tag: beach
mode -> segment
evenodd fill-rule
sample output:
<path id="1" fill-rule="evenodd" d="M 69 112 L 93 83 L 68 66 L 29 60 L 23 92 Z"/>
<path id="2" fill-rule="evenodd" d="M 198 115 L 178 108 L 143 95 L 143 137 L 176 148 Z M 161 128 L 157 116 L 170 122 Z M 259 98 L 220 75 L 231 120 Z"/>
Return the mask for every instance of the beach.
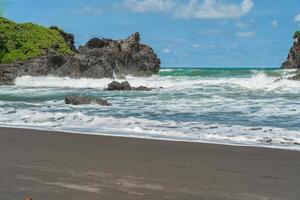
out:
<path id="1" fill-rule="evenodd" d="M 76 200 L 87 199 L 91 200 L 98 199 L 161 199 L 234 200 L 293 200 L 300 199 L 300 152 L 294 151 L 253 147 L 244 147 L 182 142 L 152 140 L 102 136 L 52 132 L 23 129 L 0 128 L 0 199 L 10 200 L 23 199 L 30 196 L 34 200 L 50 200 L 71 199 Z"/>

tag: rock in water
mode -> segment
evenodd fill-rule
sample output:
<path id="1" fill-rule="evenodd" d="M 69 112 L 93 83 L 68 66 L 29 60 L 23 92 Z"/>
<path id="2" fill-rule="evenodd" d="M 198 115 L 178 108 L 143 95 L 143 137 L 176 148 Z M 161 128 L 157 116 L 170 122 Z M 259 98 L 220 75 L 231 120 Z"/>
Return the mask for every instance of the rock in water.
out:
<path id="1" fill-rule="evenodd" d="M 151 91 L 152 89 L 153 88 L 149 88 L 144 86 L 141 86 L 133 88 L 133 90 L 138 91 Z"/>
<path id="2" fill-rule="evenodd" d="M 120 83 L 116 81 L 111 82 L 108 86 L 108 90 L 113 91 L 113 90 L 122 91 L 132 91 L 130 90 L 137 91 L 151 91 L 152 89 L 153 88 L 148 88 L 144 86 L 135 87 L 131 87 L 131 86 L 128 81 L 123 81 L 125 82 Z"/>
<path id="3" fill-rule="evenodd" d="M 107 102 L 108 101 L 102 99 L 98 99 L 82 96 L 69 96 L 65 97 L 65 104 L 78 105 L 93 104 L 97 104 L 103 106 L 111 106 L 111 104 Z"/>
<path id="4" fill-rule="evenodd" d="M 294 39 L 293 47 L 290 50 L 287 59 L 288 60 L 284 62 L 281 67 L 283 69 L 295 69 L 300 68 L 300 33 L 298 30 L 294 35 L 293 37 Z"/>
<path id="5" fill-rule="evenodd" d="M 289 78 L 289 80 L 300 81 L 300 73 L 298 70 L 297 74 Z"/>
<path id="6" fill-rule="evenodd" d="M 117 90 L 121 91 L 124 90 L 128 91 L 132 90 L 132 88 L 129 83 L 130 82 L 126 81 L 120 83 L 116 81 L 111 82 L 108 86 L 108 90 Z"/>
<path id="7" fill-rule="evenodd" d="M 115 90 L 122 90 L 122 84 L 116 81 L 111 82 L 108 86 L 108 90 L 112 90 L 110 91 Z"/>
<path id="8" fill-rule="evenodd" d="M 12 27 L 0 33 L 0 46 L 1 50 L 0 59 L 0 84 L 12 84 L 16 77 L 29 75 L 30 76 L 45 76 L 49 75 L 61 77 L 82 78 L 104 78 L 123 77 L 127 75 L 136 76 L 150 76 L 159 72 L 160 66 L 160 60 L 154 52 L 149 46 L 140 43 L 140 37 L 139 33 L 134 33 L 126 39 L 121 40 L 117 40 L 93 38 L 84 46 L 80 46 L 78 51 L 74 45 L 74 36 L 56 27 L 47 28 L 32 24 L 28 25 L 19 24 L 0 17 L 0 26 L 2 22 L 7 27 Z M 14 42 L 15 38 L 10 37 L 12 31 L 17 38 L 20 37 L 20 41 L 24 41 L 24 45 L 33 43 L 36 54 L 26 58 L 27 52 L 26 48 L 21 54 L 20 58 L 16 55 L 9 55 L 14 51 L 15 45 L 8 45 Z M 44 40 L 36 40 L 40 37 L 45 38 Z M 45 32 L 48 35 L 41 35 Z M 28 38 L 25 34 L 29 34 Z"/>
<path id="9" fill-rule="evenodd" d="M 125 81 L 121 83 L 122 87 L 122 91 L 123 90 L 129 91 L 132 90 L 132 89 L 128 81 Z"/>

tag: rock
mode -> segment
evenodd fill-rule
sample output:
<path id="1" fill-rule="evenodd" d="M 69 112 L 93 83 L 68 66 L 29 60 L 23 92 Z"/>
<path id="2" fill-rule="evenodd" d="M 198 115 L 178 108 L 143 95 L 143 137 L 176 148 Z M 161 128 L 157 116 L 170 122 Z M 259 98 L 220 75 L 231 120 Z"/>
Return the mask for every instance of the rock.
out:
<path id="1" fill-rule="evenodd" d="M 121 83 L 122 87 L 122 90 L 127 90 L 128 91 L 132 90 L 132 89 L 128 81 L 125 81 Z"/>
<path id="2" fill-rule="evenodd" d="M 152 89 L 153 88 L 148 88 L 144 86 L 140 86 L 138 87 L 132 88 L 132 90 L 137 91 L 151 91 Z"/>
<path id="3" fill-rule="evenodd" d="M 284 69 L 295 69 L 300 68 L 300 35 L 298 34 L 296 34 L 297 32 L 294 35 L 294 41 L 293 45 L 288 54 L 287 60 L 282 64 L 281 68 Z"/>
<path id="4" fill-rule="evenodd" d="M 108 85 L 108 90 L 109 90 L 113 91 L 111 90 L 126 91 L 132 91 L 130 90 L 137 91 L 151 91 L 152 89 L 153 88 L 148 88 L 144 86 L 135 87 L 131 87 L 128 81 L 123 81 L 125 82 L 120 83 L 116 81 L 114 81 L 112 82 Z"/>
<path id="5" fill-rule="evenodd" d="M 92 104 L 96 104 L 104 106 L 111 106 L 111 104 L 107 102 L 108 101 L 102 99 L 98 99 L 82 96 L 69 96 L 65 97 L 65 104 L 78 105 Z"/>
<path id="6" fill-rule="evenodd" d="M 288 80 L 300 81 L 300 72 L 297 72 L 297 74 L 287 79 L 290 79 Z"/>
<path id="7" fill-rule="evenodd" d="M 92 49 L 98 48 L 102 48 L 108 44 L 109 43 L 104 40 L 98 38 L 94 38 L 90 40 L 89 40 L 86 45 L 87 48 Z"/>
<path id="8" fill-rule="evenodd" d="M 111 82 L 108 86 L 108 90 L 122 90 L 122 84 L 116 81 Z"/>
<path id="9" fill-rule="evenodd" d="M 140 33 L 134 33 L 126 39 L 121 40 L 117 40 L 93 38 L 77 50 L 74 44 L 74 35 L 65 32 L 57 27 L 54 26 L 49 28 L 58 31 L 61 35 L 65 42 L 70 49 L 72 53 L 68 54 L 60 54 L 57 48 L 61 48 L 61 44 L 55 43 L 49 48 L 42 50 L 44 51 L 43 55 L 25 60 L 26 61 L 17 61 L 10 63 L 2 63 L 0 58 L 0 74 L 2 75 L 0 79 L 0 84 L 13 84 L 16 77 L 23 76 L 45 76 L 50 75 L 60 77 L 83 78 L 93 78 L 97 79 L 102 78 L 124 77 L 128 75 L 135 76 L 150 76 L 159 72 L 160 66 L 160 60 L 154 52 L 152 48 L 144 44 L 140 43 Z M 0 46 L 2 41 L 0 36 Z M 125 86 L 128 90 L 128 85 Z"/>
<path id="10" fill-rule="evenodd" d="M 49 27 L 50 29 L 58 31 L 64 39 L 65 41 L 69 46 L 72 51 L 77 52 L 77 50 L 75 46 L 75 38 L 73 34 L 66 33 L 66 32 L 56 26 L 53 26 Z"/>
<path id="11" fill-rule="evenodd" d="M 121 91 L 125 90 L 129 91 L 133 89 L 132 88 L 129 83 L 128 81 L 123 81 L 125 82 L 120 83 L 116 81 L 111 82 L 108 86 L 108 90 L 116 90 Z"/>

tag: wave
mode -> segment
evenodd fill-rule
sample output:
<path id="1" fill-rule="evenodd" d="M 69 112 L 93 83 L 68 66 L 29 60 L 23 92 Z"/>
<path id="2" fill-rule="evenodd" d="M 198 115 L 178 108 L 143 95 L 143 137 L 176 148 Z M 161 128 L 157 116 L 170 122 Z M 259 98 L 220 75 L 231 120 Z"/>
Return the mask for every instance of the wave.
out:
<path id="1" fill-rule="evenodd" d="M 268 71 L 254 70 L 205 70 L 206 75 L 196 76 L 185 76 L 161 75 L 162 73 L 167 72 L 163 70 L 159 76 L 145 77 L 140 78 L 134 77 L 126 77 L 126 80 L 129 81 L 132 86 L 137 87 L 142 85 L 148 87 L 160 89 L 192 89 L 211 86 L 214 87 L 230 87 L 231 89 L 236 88 L 251 90 L 261 90 L 279 92 L 285 92 L 300 93 L 300 85 L 295 81 L 288 80 L 287 77 L 291 76 L 295 71 L 290 71 L 272 70 Z M 43 77 L 36 77 L 25 76 L 17 78 L 16 87 L 47 88 L 89 88 L 102 90 L 107 88 L 107 85 L 114 80 L 112 79 L 105 78 L 103 79 L 92 79 L 86 78 L 74 79 L 66 77 L 55 77 L 51 76 Z M 193 70 L 171 70 L 166 73 L 183 73 L 185 74 L 194 73 Z M 207 74 L 219 74 L 220 78 L 212 77 Z M 195 73 L 203 73 L 200 69 Z M 279 77 L 283 79 L 279 81 L 276 81 Z M 120 82 L 125 80 L 116 80 Z M 247 75 L 243 75 L 244 72 Z"/>
<path id="2" fill-rule="evenodd" d="M 91 79 L 85 78 L 77 79 L 48 76 L 44 77 L 33 77 L 27 76 L 17 78 L 15 86 L 0 86 L 0 125 L 5 126 L 22 127 L 97 134 L 124 135 L 122 136 L 201 142 L 207 142 L 262 146 L 270 146 L 280 148 L 300 149 L 300 129 L 299 125 L 300 103 L 300 82 L 287 80 L 296 71 L 270 70 L 237 70 L 173 69 L 162 69 L 159 75 L 148 77 L 126 77 L 132 86 L 137 87 L 141 85 L 157 89 L 149 92 L 122 92 L 106 91 L 107 85 L 114 79 Z M 103 98 L 112 103 L 112 107 L 102 107 L 94 105 L 72 106 L 63 104 L 66 95 L 84 95 Z M 283 77 L 280 81 L 276 81 L 279 77 Z"/>
<path id="3" fill-rule="evenodd" d="M 226 144 L 235 144 L 255 146 L 260 146 L 295 149 L 300 150 L 300 132 L 288 130 L 283 128 L 266 127 L 248 127 L 237 125 L 229 125 L 217 123 L 208 123 L 192 121 L 190 122 L 181 122 L 170 120 L 154 120 L 132 117 L 121 118 L 117 117 L 113 117 L 89 116 L 81 112 L 68 113 L 58 112 L 50 112 L 32 111 L 21 109 L 16 110 L 9 110 L 3 119 L 3 114 L 0 118 L 1 124 L 6 126 L 34 128 L 46 128 L 51 130 L 77 132 L 100 135 L 107 134 L 131 137 L 136 137 L 157 139 L 176 140 L 194 142 L 209 142 Z"/>

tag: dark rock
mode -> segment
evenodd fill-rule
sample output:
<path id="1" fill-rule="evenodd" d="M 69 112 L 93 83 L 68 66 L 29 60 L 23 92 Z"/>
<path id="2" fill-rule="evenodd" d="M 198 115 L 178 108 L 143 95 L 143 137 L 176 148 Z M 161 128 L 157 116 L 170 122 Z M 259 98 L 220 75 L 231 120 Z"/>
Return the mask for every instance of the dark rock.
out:
<path id="1" fill-rule="evenodd" d="M 116 81 L 111 82 L 108 86 L 108 90 L 116 90 L 121 91 L 125 90 L 129 91 L 133 89 L 132 88 L 129 83 L 128 81 L 123 81 L 125 82 L 120 83 Z"/>
<path id="2" fill-rule="evenodd" d="M 135 33 L 126 39 L 122 40 L 99 39 L 95 38 L 89 41 L 86 45 L 82 46 L 77 50 L 74 45 L 74 35 L 66 33 L 56 27 L 51 27 L 51 29 L 58 30 L 69 44 L 70 48 L 74 50 L 74 55 L 60 55 L 54 52 L 46 50 L 47 51 L 46 55 L 20 62 L 16 62 L 8 64 L 0 64 L 0 84 L 13 84 L 16 77 L 29 75 L 30 76 L 45 76 L 49 75 L 61 77 L 82 78 L 114 78 L 114 74 L 117 77 L 125 77 L 126 75 L 137 76 L 150 76 L 159 72 L 160 66 L 160 60 L 154 52 L 153 49 L 146 45 L 140 43 L 140 37 L 139 33 Z M 126 85 L 126 89 L 128 89 L 128 85 Z"/>
<path id="3" fill-rule="evenodd" d="M 113 91 L 111 90 L 124 91 L 151 91 L 152 89 L 153 88 L 148 88 L 144 86 L 135 87 L 131 87 L 128 81 L 123 81 L 125 82 L 120 83 L 116 81 L 114 81 L 112 82 L 108 85 L 108 90 L 109 90 Z"/>
<path id="4" fill-rule="evenodd" d="M 298 36 L 294 36 L 294 41 L 293 46 L 290 50 L 288 54 L 287 60 L 282 64 L 281 68 L 284 69 L 295 69 L 300 68 L 300 37 Z"/>
<path id="5" fill-rule="evenodd" d="M 68 96 L 66 97 L 65 98 L 65 104 L 78 105 L 92 104 L 96 104 L 104 106 L 110 106 L 112 105 L 105 100 L 101 99 L 97 99 L 88 97 L 80 96 Z"/>
<path id="6" fill-rule="evenodd" d="M 153 88 L 149 88 L 144 86 L 138 86 L 140 87 L 136 87 L 132 88 L 132 90 L 137 91 L 151 91 L 152 89 Z"/>
<path id="7" fill-rule="evenodd" d="M 67 33 L 61 29 L 56 26 L 51 26 L 50 29 L 58 31 L 62 36 L 65 40 L 68 45 L 69 45 L 70 49 L 74 51 L 75 52 L 77 52 L 77 50 L 75 46 L 75 38 L 73 34 Z"/>
<path id="8" fill-rule="evenodd" d="M 122 90 L 122 84 L 116 81 L 111 82 L 108 86 L 108 90 Z"/>
<path id="9" fill-rule="evenodd" d="M 92 49 L 98 48 L 102 48 L 108 44 L 108 42 L 104 40 L 98 38 L 94 38 L 90 40 L 89 40 L 86 45 L 87 48 Z"/>
<path id="10" fill-rule="evenodd" d="M 122 90 L 127 90 L 128 91 L 132 90 L 132 89 L 128 81 L 125 81 L 121 83 L 122 87 Z"/>
<path id="11" fill-rule="evenodd" d="M 300 72 L 297 72 L 297 74 L 287 79 L 290 79 L 288 80 L 300 81 Z"/>

